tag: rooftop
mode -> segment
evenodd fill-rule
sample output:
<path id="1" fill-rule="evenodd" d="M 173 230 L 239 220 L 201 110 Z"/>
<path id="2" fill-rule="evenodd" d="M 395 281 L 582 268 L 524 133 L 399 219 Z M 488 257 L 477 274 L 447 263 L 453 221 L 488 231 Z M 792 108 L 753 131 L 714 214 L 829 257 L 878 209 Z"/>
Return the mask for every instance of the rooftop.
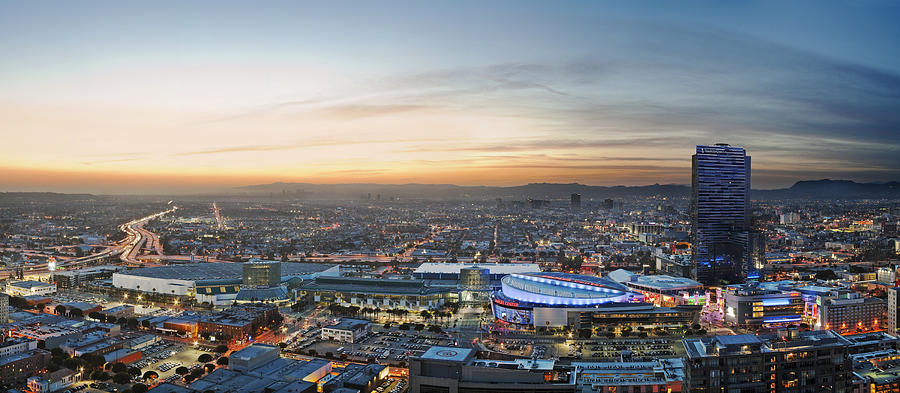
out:
<path id="1" fill-rule="evenodd" d="M 371 293 L 405 295 L 424 295 L 441 293 L 449 291 L 455 291 L 456 287 L 441 287 L 429 285 L 429 281 L 423 280 L 402 280 L 398 279 L 392 280 L 361 278 L 319 276 L 314 280 L 302 284 L 301 289 L 309 291 L 334 291 L 356 293 Z"/>
<path id="2" fill-rule="evenodd" d="M 28 280 L 30 281 L 26 281 L 12 282 L 7 285 L 12 286 L 19 288 L 26 289 L 44 287 L 55 285 L 54 284 L 37 281 Z"/>
<path id="3" fill-rule="evenodd" d="M 493 264 L 489 263 L 445 263 L 427 262 L 419 265 L 413 273 L 416 274 L 432 273 L 449 274 L 459 274 L 461 269 L 473 267 L 485 268 L 489 270 L 491 274 L 501 274 L 522 273 L 537 272 L 541 271 L 540 265 L 531 263 L 497 263 Z"/>
<path id="4" fill-rule="evenodd" d="M 371 322 L 364 320 L 346 318 L 342 318 L 339 322 L 335 324 L 329 325 L 327 327 L 332 329 L 349 330 L 355 330 L 361 327 L 367 326 Z"/>
<path id="5" fill-rule="evenodd" d="M 468 360 L 473 353 L 473 350 L 469 348 L 447 347 L 437 346 L 432 346 L 420 357 L 424 359 L 441 360 L 456 362 L 464 362 Z"/>
<path id="6" fill-rule="evenodd" d="M 243 265 L 239 263 L 216 262 L 218 263 L 200 263 L 140 268 L 117 273 L 126 275 L 165 279 L 178 279 L 190 281 L 217 279 L 240 279 L 243 275 Z M 281 271 L 282 277 L 288 277 L 319 273 L 334 267 L 335 265 L 311 263 L 293 263 L 283 262 Z"/>
<path id="7" fill-rule="evenodd" d="M 279 350 L 278 346 L 274 346 L 266 344 L 255 343 L 240 350 L 231 354 L 230 358 L 235 358 L 240 359 L 247 360 L 255 358 L 263 354 L 273 350 Z"/>

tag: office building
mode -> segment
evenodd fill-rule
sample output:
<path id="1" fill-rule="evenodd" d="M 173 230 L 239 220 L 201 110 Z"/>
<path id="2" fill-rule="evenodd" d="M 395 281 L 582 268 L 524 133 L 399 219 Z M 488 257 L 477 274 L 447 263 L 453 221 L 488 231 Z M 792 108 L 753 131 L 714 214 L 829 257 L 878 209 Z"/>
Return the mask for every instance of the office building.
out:
<path id="1" fill-rule="evenodd" d="M 888 290 L 887 311 L 888 315 L 887 322 L 887 331 L 891 334 L 898 334 L 898 314 L 900 314 L 900 302 L 898 302 L 898 291 L 900 291 L 900 287 L 894 287 L 889 289 Z"/>
<path id="2" fill-rule="evenodd" d="M 5 324 L 9 322 L 9 296 L 4 293 L 0 293 L 0 324 Z"/>
<path id="3" fill-rule="evenodd" d="M 739 283 L 745 280 L 750 269 L 749 244 L 750 217 L 749 210 L 750 176 L 750 159 L 743 148 L 730 146 L 726 144 L 717 144 L 713 146 L 698 145 L 693 156 L 691 217 L 692 223 L 693 262 L 696 266 L 696 279 L 707 285 L 718 285 L 724 283 Z"/>
<path id="4" fill-rule="evenodd" d="M 784 329 L 773 335 L 759 336 L 746 334 L 705 338 L 683 339 L 686 352 L 685 363 L 685 381 L 691 393 L 732 392 L 751 393 L 790 392 L 805 393 L 850 392 L 853 369 L 848 355 L 849 341 L 832 331 L 820 331 L 798 332 L 793 329 Z"/>
<path id="5" fill-rule="evenodd" d="M 570 203 L 571 207 L 576 208 L 580 207 L 581 205 L 581 195 L 576 193 L 574 193 L 570 195 Z"/>
<path id="6" fill-rule="evenodd" d="M 786 213 L 782 213 L 780 216 L 780 224 L 787 225 L 795 224 L 798 223 L 800 218 L 798 213 L 793 212 L 790 212 Z"/>

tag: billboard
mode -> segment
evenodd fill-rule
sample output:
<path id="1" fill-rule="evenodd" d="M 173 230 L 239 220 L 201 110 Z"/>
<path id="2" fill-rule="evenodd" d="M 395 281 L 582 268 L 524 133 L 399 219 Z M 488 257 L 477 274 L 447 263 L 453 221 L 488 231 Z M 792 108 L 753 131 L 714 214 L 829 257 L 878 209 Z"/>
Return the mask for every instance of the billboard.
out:
<path id="1" fill-rule="evenodd" d="M 511 323 L 527 325 L 531 325 L 533 320 L 533 315 L 532 310 L 527 310 L 505 307 L 495 303 L 494 302 L 493 307 L 494 316 L 499 320 Z"/>

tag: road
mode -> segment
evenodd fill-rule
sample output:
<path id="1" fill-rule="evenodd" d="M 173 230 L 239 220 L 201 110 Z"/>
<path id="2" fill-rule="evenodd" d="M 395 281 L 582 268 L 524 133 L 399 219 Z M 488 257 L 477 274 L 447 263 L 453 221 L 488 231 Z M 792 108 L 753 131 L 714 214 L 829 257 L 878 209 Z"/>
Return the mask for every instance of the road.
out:
<path id="1" fill-rule="evenodd" d="M 178 206 L 174 206 L 167 210 L 122 224 L 119 228 L 127 234 L 127 238 L 123 241 L 119 255 L 121 260 L 126 264 L 141 265 L 141 261 L 137 259 L 139 253 L 142 248 L 146 248 L 154 250 L 160 255 L 164 254 L 157 235 L 150 232 L 143 228 L 143 224 L 153 219 L 155 219 L 176 211 Z"/>
<path id="2" fill-rule="evenodd" d="M 101 252 L 81 257 L 57 261 L 56 265 L 57 269 L 63 268 L 71 269 L 117 255 L 126 263 L 140 263 L 132 257 L 140 250 L 140 246 L 149 240 L 149 244 L 161 253 L 162 249 L 157 236 L 140 227 L 148 221 L 176 211 L 178 207 L 176 207 L 122 224 L 119 229 L 127 233 L 126 238 L 114 245 L 107 248 Z M 50 272 L 48 263 L 39 263 L 24 266 L 26 275 L 45 274 Z M 14 273 L 14 269 L 2 269 L 0 273 L 0 277 L 7 277 Z"/>

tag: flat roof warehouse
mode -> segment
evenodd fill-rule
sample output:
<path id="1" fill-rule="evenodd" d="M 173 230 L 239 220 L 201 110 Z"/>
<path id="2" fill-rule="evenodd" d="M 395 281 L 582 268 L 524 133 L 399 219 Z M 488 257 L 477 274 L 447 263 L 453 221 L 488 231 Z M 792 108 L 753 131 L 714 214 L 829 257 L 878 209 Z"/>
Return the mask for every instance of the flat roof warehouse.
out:
<path id="1" fill-rule="evenodd" d="M 176 279 L 192 281 L 216 279 L 241 279 L 243 272 L 243 263 L 236 263 L 219 262 L 215 263 L 206 263 L 162 266 L 134 269 L 118 273 L 127 275 L 163 279 Z M 299 263 L 281 262 L 282 277 L 301 276 L 325 271 L 337 267 L 338 265 L 307 263 Z"/>

